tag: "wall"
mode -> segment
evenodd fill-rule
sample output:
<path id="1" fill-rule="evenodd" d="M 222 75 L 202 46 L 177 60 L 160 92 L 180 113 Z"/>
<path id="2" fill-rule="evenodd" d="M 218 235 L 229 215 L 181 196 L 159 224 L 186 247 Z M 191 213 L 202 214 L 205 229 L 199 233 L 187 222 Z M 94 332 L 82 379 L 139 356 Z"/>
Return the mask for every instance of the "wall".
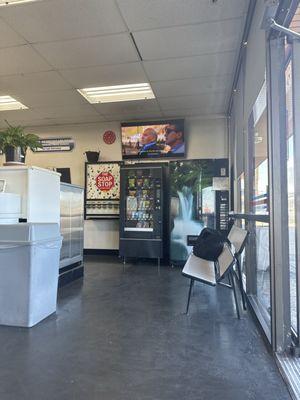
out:
<path id="1" fill-rule="evenodd" d="M 88 150 L 93 150 L 97 149 L 101 150 L 101 161 L 116 161 L 121 160 L 120 122 L 106 122 L 104 123 L 99 123 L 68 125 L 43 127 L 34 127 L 26 130 L 37 134 L 41 137 L 72 137 L 75 141 L 75 148 L 72 152 L 56 153 L 33 153 L 29 150 L 26 161 L 26 165 L 33 165 L 43 167 L 70 167 L 72 183 L 84 186 L 84 165 L 85 159 L 84 152 Z M 227 141 L 226 122 L 225 118 L 212 119 L 194 118 L 186 119 L 187 159 L 200 158 L 222 158 L 227 157 Z M 90 221 L 85 221 L 85 248 L 90 249 L 118 249 L 119 231 L 118 220 Z M 116 132 L 117 138 L 116 142 L 112 145 L 106 145 L 102 139 L 102 135 L 107 130 L 112 130 Z"/>

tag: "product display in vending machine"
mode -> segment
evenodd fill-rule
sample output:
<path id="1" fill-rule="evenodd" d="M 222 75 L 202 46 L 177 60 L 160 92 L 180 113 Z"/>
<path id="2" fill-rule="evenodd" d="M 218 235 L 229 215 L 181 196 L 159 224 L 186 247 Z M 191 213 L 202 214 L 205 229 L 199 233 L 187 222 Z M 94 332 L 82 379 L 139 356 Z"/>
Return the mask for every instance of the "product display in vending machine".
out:
<path id="1" fill-rule="evenodd" d="M 155 185 L 155 180 L 152 176 L 150 170 L 132 170 L 128 175 L 126 198 L 126 212 L 125 231 L 142 230 L 153 231 L 153 222 L 154 200 L 155 187 L 157 188 L 157 184 Z"/>

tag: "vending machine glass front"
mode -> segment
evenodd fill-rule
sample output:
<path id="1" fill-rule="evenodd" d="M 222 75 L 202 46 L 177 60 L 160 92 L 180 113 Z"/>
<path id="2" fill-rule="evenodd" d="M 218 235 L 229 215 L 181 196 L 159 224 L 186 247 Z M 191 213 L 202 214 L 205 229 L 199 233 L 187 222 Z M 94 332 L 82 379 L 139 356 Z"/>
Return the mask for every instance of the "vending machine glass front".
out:
<path id="1" fill-rule="evenodd" d="M 155 186 L 155 179 L 152 175 L 150 169 L 140 169 L 136 170 L 128 171 L 126 189 L 126 213 L 124 230 L 127 231 L 153 232 L 154 228 L 154 210 Z"/>

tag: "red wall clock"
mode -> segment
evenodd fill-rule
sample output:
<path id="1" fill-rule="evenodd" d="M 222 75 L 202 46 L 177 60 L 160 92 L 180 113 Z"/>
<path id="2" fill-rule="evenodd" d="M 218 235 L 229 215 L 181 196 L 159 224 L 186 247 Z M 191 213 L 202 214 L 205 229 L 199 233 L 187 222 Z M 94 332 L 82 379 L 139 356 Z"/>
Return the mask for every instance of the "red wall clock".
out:
<path id="1" fill-rule="evenodd" d="M 109 131 L 105 131 L 103 135 L 103 140 L 106 144 L 110 144 L 109 145 L 114 143 L 116 139 L 116 135 L 114 131 L 113 131 L 107 130 Z"/>

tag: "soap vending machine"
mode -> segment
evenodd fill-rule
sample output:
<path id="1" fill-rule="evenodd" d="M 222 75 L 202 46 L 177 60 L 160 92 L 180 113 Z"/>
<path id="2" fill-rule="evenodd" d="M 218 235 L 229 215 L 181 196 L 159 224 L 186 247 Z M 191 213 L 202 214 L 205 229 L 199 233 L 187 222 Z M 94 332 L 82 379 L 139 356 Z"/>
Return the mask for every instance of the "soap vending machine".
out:
<path id="1" fill-rule="evenodd" d="M 120 243 L 119 248 L 120 256 L 125 257 L 131 257 L 156 258 L 158 261 L 165 256 L 163 249 L 165 228 L 164 187 L 164 166 L 159 164 L 135 164 L 121 166 L 121 176 L 120 215 Z"/>
<path id="2" fill-rule="evenodd" d="M 85 219 L 119 219 L 119 213 L 120 183 L 120 162 L 99 162 L 95 163 L 85 163 Z"/>

